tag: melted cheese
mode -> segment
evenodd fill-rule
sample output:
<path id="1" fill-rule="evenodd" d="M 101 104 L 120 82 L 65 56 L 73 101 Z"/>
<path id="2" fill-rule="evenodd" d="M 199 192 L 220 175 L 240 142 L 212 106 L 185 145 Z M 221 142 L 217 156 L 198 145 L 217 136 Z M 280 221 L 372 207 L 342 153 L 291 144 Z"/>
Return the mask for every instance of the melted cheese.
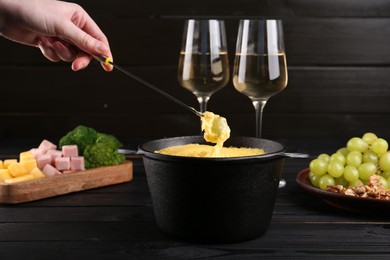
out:
<path id="1" fill-rule="evenodd" d="M 202 129 L 204 132 L 204 139 L 208 142 L 215 143 L 215 146 L 208 145 L 192 144 L 168 147 L 155 152 L 168 155 L 192 157 L 233 157 L 252 156 L 264 154 L 264 150 L 255 148 L 245 148 L 227 147 L 223 147 L 223 143 L 230 137 L 230 129 L 225 118 L 215 114 L 211 112 L 206 111 L 201 118 L 202 122 Z"/>
<path id="2" fill-rule="evenodd" d="M 186 144 L 188 145 L 171 146 L 158 151 L 158 153 L 162 154 L 178 156 L 193 157 L 233 157 L 252 156 L 264 154 L 264 150 L 255 148 L 247 148 L 225 147 L 221 147 L 216 151 L 215 146 L 208 145 L 194 144 Z"/>
<path id="3" fill-rule="evenodd" d="M 225 118 L 215 114 L 211 112 L 205 111 L 201 119 L 202 123 L 202 130 L 204 130 L 204 139 L 209 142 L 216 143 L 218 147 L 222 147 L 224 142 L 230 137 L 230 129 Z"/>

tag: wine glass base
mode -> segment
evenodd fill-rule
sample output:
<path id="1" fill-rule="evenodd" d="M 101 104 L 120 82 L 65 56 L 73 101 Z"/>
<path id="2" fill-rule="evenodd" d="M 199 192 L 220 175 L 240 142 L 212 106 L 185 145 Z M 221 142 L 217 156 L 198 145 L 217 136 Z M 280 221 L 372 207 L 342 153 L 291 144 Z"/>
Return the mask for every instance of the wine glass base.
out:
<path id="1" fill-rule="evenodd" d="M 286 181 L 284 179 L 280 179 L 279 184 L 279 188 L 282 188 L 286 186 Z"/>

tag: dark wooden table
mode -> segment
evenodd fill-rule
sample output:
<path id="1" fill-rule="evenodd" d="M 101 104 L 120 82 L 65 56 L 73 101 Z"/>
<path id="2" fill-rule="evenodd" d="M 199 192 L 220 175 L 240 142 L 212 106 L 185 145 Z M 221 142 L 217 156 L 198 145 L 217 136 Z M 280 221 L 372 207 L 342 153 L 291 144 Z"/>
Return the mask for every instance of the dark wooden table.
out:
<path id="1" fill-rule="evenodd" d="M 167 236 L 160 231 L 156 224 L 142 161 L 134 158 L 134 178 L 132 182 L 16 205 L 0 205 L 0 259 L 161 259 L 281 259 L 285 257 L 289 259 L 384 259 L 390 256 L 390 215 L 369 215 L 347 212 L 333 207 L 303 190 L 295 181 L 296 174 L 308 165 L 309 159 L 287 159 L 283 175 L 287 182 L 287 186 L 279 191 L 271 225 L 266 234 L 254 240 L 232 244 L 194 244 L 183 242 Z M 340 147 L 341 143 L 327 140 L 299 141 L 280 140 L 293 150 L 306 151 L 313 155 L 323 152 L 330 152 Z M 17 146 L 7 143 L 8 148 L 3 146 L 1 152 L 14 152 Z"/>

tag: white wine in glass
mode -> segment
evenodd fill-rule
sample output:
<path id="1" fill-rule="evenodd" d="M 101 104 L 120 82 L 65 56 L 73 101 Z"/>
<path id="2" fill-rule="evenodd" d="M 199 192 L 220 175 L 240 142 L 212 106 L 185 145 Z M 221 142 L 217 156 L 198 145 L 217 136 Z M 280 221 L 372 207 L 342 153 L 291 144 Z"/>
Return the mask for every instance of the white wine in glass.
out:
<path id="1" fill-rule="evenodd" d="M 184 29 L 182 47 L 180 53 L 178 71 L 178 80 L 180 85 L 184 88 L 192 92 L 196 97 L 200 105 L 200 112 L 204 113 L 207 109 L 207 104 L 212 94 L 226 86 L 229 80 L 229 67 L 225 28 L 224 21 L 220 20 L 196 20 L 192 19 L 186 21 Z"/>
<path id="2" fill-rule="evenodd" d="M 237 91 L 249 97 L 252 101 L 257 100 L 267 100 L 272 96 L 282 91 L 286 87 L 288 78 L 287 77 L 287 72 L 286 57 L 285 53 L 279 53 L 271 55 L 265 54 L 242 54 L 238 53 L 236 56 L 236 64 L 245 64 L 246 68 L 245 75 L 239 75 L 240 71 L 233 78 L 234 85 Z M 258 136 L 261 137 L 261 130 Z"/>
<path id="3" fill-rule="evenodd" d="M 249 97 L 252 102 L 256 112 L 256 138 L 262 138 L 262 117 L 264 108 L 269 98 L 283 90 L 287 86 L 288 80 L 287 66 L 284 45 L 282 25 L 282 20 L 240 20 L 233 72 L 233 83 L 236 90 Z M 285 186 L 285 181 L 281 179 L 280 186 Z"/>

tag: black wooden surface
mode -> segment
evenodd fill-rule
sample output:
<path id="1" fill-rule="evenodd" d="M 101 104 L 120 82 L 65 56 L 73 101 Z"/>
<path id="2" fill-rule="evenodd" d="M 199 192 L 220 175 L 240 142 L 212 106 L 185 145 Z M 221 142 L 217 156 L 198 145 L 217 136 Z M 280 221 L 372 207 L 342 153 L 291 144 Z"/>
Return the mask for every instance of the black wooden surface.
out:
<path id="1" fill-rule="evenodd" d="M 164 1 L 82 0 L 76 2 L 80 4 L 89 12 L 109 38 L 115 61 L 141 77 L 192 106 L 197 107 L 196 99 L 191 93 L 179 87 L 176 76 L 179 50 L 181 43 L 184 19 L 196 17 L 214 17 L 226 20 L 228 47 L 232 64 L 239 18 L 248 17 L 274 17 L 283 19 L 289 76 L 288 87 L 281 93 L 271 98 L 265 109 L 264 124 L 264 136 L 268 138 L 321 138 L 326 137 L 343 138 L 371 131 L 388 138 L 390 103 L 389 69 L 390 59 L 390 2 L 385 0 L 328 1 L 278 0 L 206 1 L 172 0 Z M 1 90 L 0 111 L 0 137 L 7 138 L 35 137 L 40 138 L 58 138 L 78 124 L 84 124 L 113 133 L 123 138 L 134 137 L 159 138 L 166 136 L 198 134 L 199 124 L 198 119 L 170 101 L 126 77 L 118 71 L 106 74 L 96 63 L 82 72 L 73 73 L 67 63 L 52 63 L 46 60 L 37 49 L 17 44 L 0 38 L 2 57 L 0 61 Z M 209 109 L 226 117 L 231 124 L 233 135 L 254 135 L 254 111 L 248 98 L 238 93 L 231 83 L 211 97 Z"/>
<path id="2" fill-rule="evenodd" d="M 303 190 L 294 180 L 298 172 L 307 167 L 309 159 L 287 159 L 282 176 L 287 180 L 287 186 L 279 191 L 271 225 L 266 234 L 254 240 L 229 244 L 191 244 L 167 236 L 160 231 L 154 219 L 152 204 L 141 159 L 134 159 L 134 180 L 127 183 L 15 205 L 0 205 L 0 250 L 2 259 L 58 259 L 283 259 L 386 259 L 390 253 L 390 223 L 388 215 L 374 214 L 359 214 L 335 208 Z M 303 151 L 315 155 L 324 152 L 331 152 L 342 146 L 343 142 L 332 140 L 292 141 L 287 139 L 281 140 L 291 151 Z M 3 147 L 5 153 L 12 154 L 14 147 L 23 148 L 23 144 L 17 142 L 8 150 Z M 136 146 L 139 140 L 130 140 L 127 144 L 131 147 Z"/>
<path id="3" fill-rule="evenodd" d="M 313 155 L 323 152 L 330 152 L 344 145 L 347 137 L 360 135 L 367 131 L 372 131 L 389 140 L 390 83 L 390 2 L 386 0 L 360 0 L 350 1 L 328 0 L 260 0 L 222 1 L 206 0 L 129 1 L 76 0 L 89 12 L 109 38 L 115 61 L 128 69 L 190 105 L 197 107 L 195 96 L 179 87 L 176 77 L 178 58 L 184 20 L 192 17 L 218 17 L 226 20 L 230 61 L 232 65 L 239 18 L 248 17 L 275 17 L 283 19 L 289 75 L 289 86 L 281 93 L 271 99 L 265 110 L 264 124 L 264 137 L 284 141 L 292 150 L 307 151 Z M 240 243 L 211 245 L 186 243 L 166 236 L 159 231 L 154 219 L 151 201 L 141 159 L 136 159 L 133 182 L 18 205 L 0 206 L 0 258 L 5 259 L 228 259 L 386 259 L 390 253 L 390 216 L 356 214 L 334 208 L 302 190 L 295 182 L 296 174 L 308 165 L 309 160 L 287 159 L 284 174 L 289 185 L 279 192 L 271 226 L 265 235 L 254 240 Z M 118 136 L 134 149 L 143 140 L 168 136 L 199 134 L 199 120 L 177 105 L 126 77 L 118 71 L 105 74 L 96 63 L 82 72 L 73 73 L 67 63 L 52 63 L 44 59 L 38 49 L 24 46 L 0 38 L 1 57 L 0 62 L 0 155 L 5 158 L 37 145 L 42 137 L 54 141 L 78 124 L 85 124 Z M 232 135 L 254 135 L 254 112 L 249 100 L 234 90 L 230 84 L 211 98 L 209 109 L 226 117 L 232 129 Z"/>

